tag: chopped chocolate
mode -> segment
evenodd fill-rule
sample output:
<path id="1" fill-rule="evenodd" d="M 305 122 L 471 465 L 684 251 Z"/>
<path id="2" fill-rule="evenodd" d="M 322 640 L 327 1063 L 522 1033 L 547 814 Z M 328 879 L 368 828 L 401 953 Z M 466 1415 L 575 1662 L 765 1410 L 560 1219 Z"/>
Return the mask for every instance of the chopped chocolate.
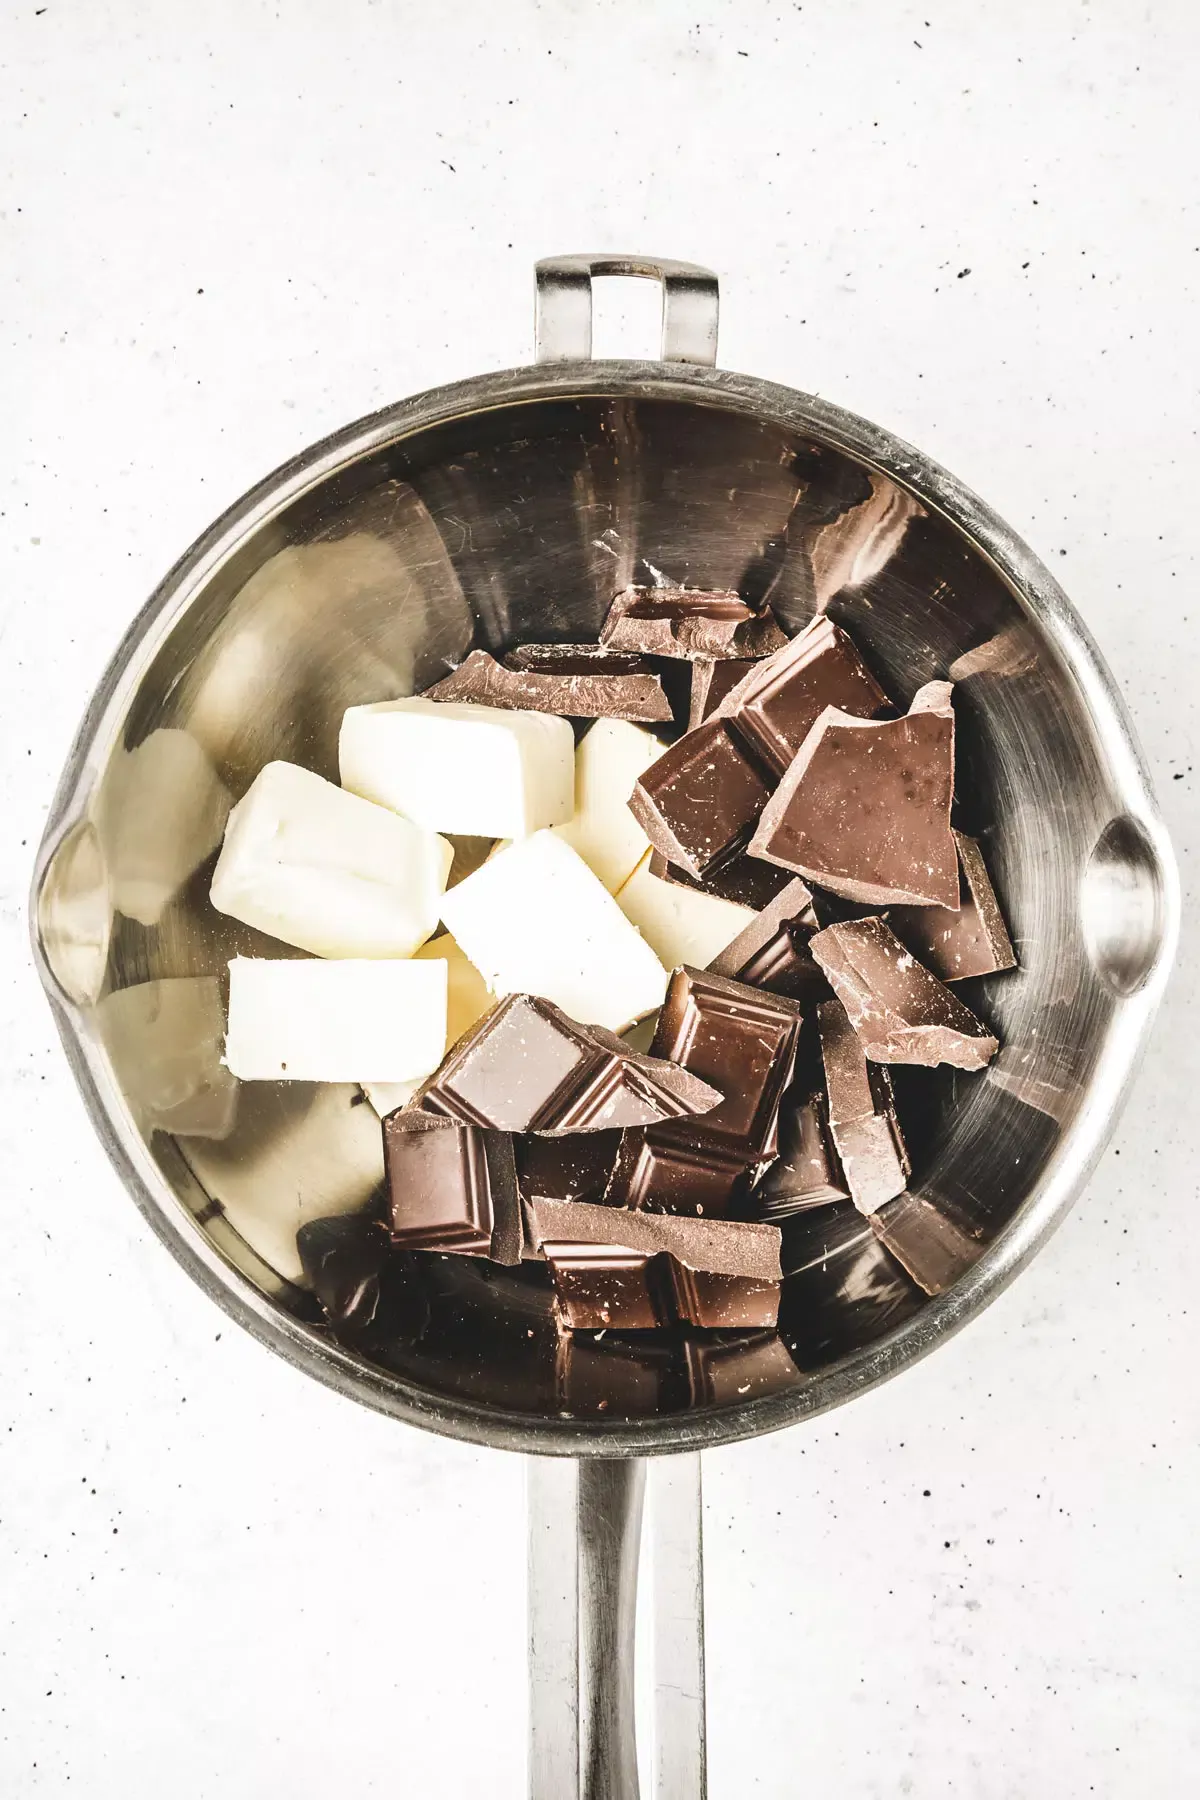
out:
<path id="1" fill-rule="evenodd" d="M 776 777 L 782 777 L 814 724 L 828 706 L 865 720 L 889 705 L 888 698 L 865 666 L 851 640 L 827 617 L 819 617 L 771 656 L 752 665 L 746 675 L 726 693 L 716 709 L 716 716 L 729 720 L 734 731 Z"/>
<path id="2" fill-rule="evenodd" d="M 469 703 L 511 710 L 535 711 L 576 718 L 610 717 L 633 721 L 671 721 L 673 714 L 658 677 L 650 673 L 622 674 L 605 673 L 569 674 L 514 670 L 496 661 L 484 650 L 475 650 L 445 678 L 422 692 L 424 700 Z"/>
<path id="3" fill-rule="evenodd" d="M 687 729 L 695 729 L 717 708 L 728 692 L 740 682 L 749 672 L 759 666 L 757 662 L 745 659 L 715 659 L 711 657 L 696 657 L 691 664 L 691 683 Z"/>
<path id="4" fill-rule="evenodd" d="M 828 1124 L 828 1103 L 823 1093 L 813 1093 L 798 1101 L 787 1096 L 781 1108 L 779 1130 L 779 1154 L 753 1190 L 749 1202 L 756 1216 L 775 1221 L 806 1210 L 851 1198 Z"/>
<path id="5" fill-rule="evenodd" d="M 759 986 L 754 977 L 745 973 L 746 967 L 774 947 L 775 960 L 791 961 L 790 950 L 779 947 L 777 940 L 787 935 L 787 926 L 803 923 L 806 928 L 815 929 L 811 891 L 796 877 L 787 883 L 758 913 L 755 919 L 708 965 L 712 972 L 742 979 Z M 771 982 L 763 981 L 761 985 L 770 986 Z"/>
<path id="6" fill-rule="evenodd" d="M 945 1062 L 967 1071 L 984 1067 L 998 1051 L 998 1042 L 977 1017 L 909 952 L 882 919 L 874 917 L 831 926 L 813 936 L 809 947 L 845 1009 L 868 1058 L 877 1063 L 917 1063 L 928 1067 Z"/>
<path id="7" fill-rule="evenodd" d="M 936 1295 L 950 1287 L 976 1263 L 983 1248 L 931 1202 L 918 1196 L 906 1194 L 882 1206 L 871 1218 L 871 1227 L 881 1243 L 927 1294 Z"/>
<path id="8" fill-rule="evenodd" d="M 957 912 L 940 907 L 899 907 L 888 910 L 887 922 L 901 941 L 945 983 L 1015 968 L 1016 962 L 1011 941 L 977 841 L 955 830 L 954 835 L 960 867 L 960 905 Z"/>
<path id="9" fill-rule="evenodd" d="M 602 1027 L 580 1025 L 547 999 L 517 993 L 499 1002 L 452 1049 L 434 1075 L 417 1091 L 411 1106 L 455 1120 L 510 1132 L 587 1132 L 642 1125 L 710 1110 L 720 1099 L 722 1091 L 657 1057 L 640 1055 Z"/>
<path id="10" fill-rule="evenodd" d="M 764 805 L 749 851 L 851 900 L 870 905 L 940 905 L 954 911 L 959 905 L 958 858 L 949 821 L 954 769 L 954 720 L 950 683 L 932 682 L 919 690 L 907 715 L 891 721 L 867 721 L 829 707 L 814 725 L 777 788 Z"/>
<path id="11" fill-rule="evenodd" d="M 747 855 L 739 855 L 707 872 L 702 880 L 667 859 L 660 851 L 652 851 L 649 870 L 660 878 L 759 910 L 770 904 L 780 892 L 789 887 L 793 879 L 789 872 Z"/>
<path id="12" fill-rule="evenodd" d="M 305 1274 L 330 1324 L 346 1330 L 364 1329 L 373 1322 L 379 1305 L 381 1272 L 388 1258 L 390 1247 L 386 1229 L 375 1217 L 353 1214 L 314 1220 L 301 1227 L 297 1235 L 297 1248 Z"/>
<path id="13" fill-rule="evenodd" d="M 540 1249 L 548 1242 L 606 1245 L 617 1243 L 631 1251 L 652 1255 L 665 1251 L 686 1267 L 700 1272 L 740 1276 L 770 1284 L 781 1279 L 780 1255 L 781 1237 L 778 1228 L 764 1224 L 625 1211 L 586 1203 L 536 1200 L 525 1202 L 525 1216 L 530 1239 Z"/>
<path id="14" fill-rule="evenodd" d="M 760 774 L 721 721 L 714 720 L 682 736 L 638 778 L 628 805 L 654 848 L 699 880 L 715 867 L 732 859 L 748 840 L 758 817 L 768 803 L 769 791 Z"/>
<path id="15" fill-rule="evenodd" d="M 524 1133 L 514 1141 L 518 1187 L 524 1199 L 551 1199 L 598 1202 L 603 1199 L 622 1141 L 620 1131 L 595 1131 L 554 1137 Z"/>
<path id="16" fill-rule="evenodd" d="M 731 1404 L 794 1385 L 799 1377 L 796 1365 L 778 1334 L 773 1332 L 726 1341 L 686 1337 L 680 1347 L 688 1385 L 689 1405 Z"/>
<path id="17" fill-rule="evenodd" d="M 512 670 L 561 676 L 582 675 L 629 675 L 654 673 L 654 665 L 651 660 L 639 654 L 611 650 L 598 643 L 533 643 L 517 646 L 503 657 L 504 666 Z"/>
<path id="18" fill-rule="evenodd" d="M 552 1274 L 561 1320 L 569 1330 L 643 1330 L 670 1323 L 673 1315 L 669 1268 L 662 1267 L 667 1259 L 615 1245 L 546 1240 L 542 1246 Z"/>
<path id="19" fill-rule="evenodd" d="M 814 927 L 792 922 L 781 926 L 774 936 L 737 971 L 737 978 L 745 983 L 799 1001 L 806 1011 L 828 996 L 829 986 L 822 972 L 812 958 L 808 948 Z"/>
<path id="20" fill-rule="evenodd" d="M 726 1097 L 702 1118 L 681 1119 L 654 1129 L 652 1140 L 656 1146 L 688 1144 L 745 1166 L 775 1155 L 777 1118 L 781 1097 L 792 1080 L 802 1015 L 796 1002 L 705 971 L 684 967 L 673 974 L 658 1022 L 652 1050 L 718 1087 Z"/>
<path id="21" fill-rule="evenodd" d="M 678 1389 L 679 1350 L 674 1342 L 661 1343 L 641 1338 L 632 1340 L 606 1335 L 596 1338 L 562 1331 L 556 1347 L 556 1394 L 560 1407 L 575 1414 L 643 1417 L 660 1411 L 665 1395 Z"/>
<path id="22" fill-rule="evenodd" d="M 658 1141 L 655 1131 L 630 1131 L 625 1133 L 602 1199 L 610 1206 L 713 1217 L 725 1216 L 747 1186 L 747 1167 L 743 1159 L 727 1157 L 710 1146 Z"/>
<path id="23" fill-rule="evenodd" d="M 896 1115 L 890 1078 L 886 1069 L 869 1063 L 840 1000 L 825 1001 L 818 1009 L 820 1040 L 827 1090 L 827 1114 L 830 1133 L 841 1162 L 845 1182 L 856 1208 L 868 1214 L 904 1191 L 911 1167 Z"/>
<path id="24" fill-rule="evenodd" d="M 406 1248 L 477 1255 L 510 1265 L 520 1262 L 522 1243 L 521 1219 L 511 1138 L 504 1133 L 460 1125 L 425 1113 L 402 1110 L 390 1114 L 383 1125 L 386 1168 L 390 1199 L 390 1226 L 393 1242 Z"/>
<path id="25" fill-rule="evenodd" d="M 611 649 L 671 657 L 754 658 L 768 655 L 789 641 L 770 612 L 756 613 L 732 589 L 712 592 L 679 588 L 630 588 L 616 595 L 600 633 L 600 644 Z"/>

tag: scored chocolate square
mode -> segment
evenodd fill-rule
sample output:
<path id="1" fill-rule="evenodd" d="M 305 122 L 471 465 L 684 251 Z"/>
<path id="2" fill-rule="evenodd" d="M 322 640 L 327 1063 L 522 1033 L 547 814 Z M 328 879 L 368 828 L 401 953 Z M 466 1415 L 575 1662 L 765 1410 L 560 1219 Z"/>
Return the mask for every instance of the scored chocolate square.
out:
<path id="1" fill-rule="evenodd" d="M 782 775 L 826 706 L 867 719 L 889 704 L 888 698 L 866 667 L 850 638 L 826 616 L 821 616 L 770 657 L 752 664 L 740 682 L 732 686 L 717 706 L 715 716 L 728 719 L 742 739 L 777 778 Z"/>
<path id="2" fill-rule="evenodd" d="M 738 1158 L 728 1159 L 709 1145 L 700 1146 L 658 1141 L 652 1131 L 629 1131 L 625 1133 L 603 1196 L 605 1205 L 719 1217 L 727 1214 L 747 1185 L 746 1164 Z"/>
<path id="3" fill-rule="evenodd" d="M 711 720 L 673 743 L 639 778 L 627 803 L 654 848 L 698 880 L 734 857 L 747 841 L 769 797 L 769 789 L 758 769 L 720 720 Z"/>
<path id="4" fill-rule="evenodd" d="M 390 1229 L 393 1242 L 407 1249 L 422 1249 L 482 1256 L 510 1265 L 520 1262 L 522 1243 L 521 1215 L 511 1139 L 507 1134 L 461 1125 L 428 1114 L 399 1110 L 389 1115 L 383 1124 L 385 1161 L 389 1192 Z"/>

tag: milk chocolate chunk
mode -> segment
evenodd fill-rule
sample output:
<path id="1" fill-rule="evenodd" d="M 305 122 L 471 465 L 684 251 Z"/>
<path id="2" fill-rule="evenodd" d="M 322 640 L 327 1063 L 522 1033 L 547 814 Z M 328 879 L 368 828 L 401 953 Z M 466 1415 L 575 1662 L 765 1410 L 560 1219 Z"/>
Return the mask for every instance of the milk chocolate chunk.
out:
<path id="1" fill-rule="evenodd" d="M 712 1109 L 720 1100 L 721 1091 L 683 1069 L 652 1056 L 640 1055 L 601 1027 L 580 1025 L 544 997 L 516 994 L 501 1001 L 455 1045 L 433 1076 L 417 1091 L 411 1106 L 449 1119 L 503 1131 L 584 1132 L 633 1127 Z"/>
<path id="2" fill-rule="evenodd" d="M 915 1063 L 930 1067 L 944 1062 L 968 1071 L 984 1067 L 998 1051 L 998 1041 L 977 1017 L 908 951 L 882 919 L 875 917 L 833 925 L 811 937 L 809 948 L 841 1001 L 868 1058 L 877 1063 Z"/>
<path id="3" fill-rule="evenodd" d="M 841 1001 L 834 998 L 818 1007 L 818 1024 L 827 1091 L 827 1114 L 830 1133 L 839 1157 L 847 1188 L 856 1207 L 867 1215 L 904 1191 L 911 1167 L 896 1115 L 890 1078 L 885 1068 L 869 1063 Z"/>
<path id="4" fill-rule="evenodd" d="M 722 1090 L 724 1099 L 701 1118 L 681 1119 L 654 1129 L 653 1143 L 695 1146 L 746 1166 L 776 1154 L 777 1118 L 781 1099 L 793 1076 L 802 1016 L 795 1001 L 708 972 L 686 967 L 674 971 L 659 1019 L 652 1048 L 655 1055 L 665 1057 Z"/>
<path id="5" fill-rule="evenodd" d="M 520 1207 L 511 1139 L 505 1134 L 462 1125 L 427 1114 L 403 1109 L 390 1114 L 383 1125 L 392 1241 L 402 1247 L 483 1256 L 510 1265 L 520 1262 L 522 1242 Z"/>
<path id="6" fill-rule="evenodd" d="M 979 1258 L 982 1247 L 932 1203 L 918 1196 L 906 1194 L 884 1205 L 871 1217 L 871 1227 L 880 1242 L 927 1294 L 936 1295 L 953 1285 Z"/>
<path id="7" fill-rule="evenodd" d="M 1010 969 L 1017 966 L 1012 944 L 977 841 L 955 830 L 954 835 L 960 867 L 960 906 L 956 913 L 940 907 L 899 907 L 888 910 L 887 922 L 901 940 L 941 981 L 950 982 Z"/>
<path id="8" fill-rule="evenodd" d="M 710 657 L 697 657 L 691 663 L 691 680 L 687 729 L 695 729 L 714 712 L 728 693 L 751 671 L 760 665 L 755 661 L 746 659 L 717 659 Z"/>
<path id="9" fill-rule="evenodd" d="M 655 850 L 699 880 L 716 866 L 732 859 L 747 842 L 770 793 L 764 780 L 721 721 L 713 720 L 684 735 L 648 768 L 636 783 L 628 805 Z"/>
<path id="10" fill-rule="evenodd" d="M 769 610 L 759 614 L 745 604 L 734 590 L 708 591 L 677 588 L 630 587 L 615 597 L 600 634 L 600 644 L 611 649 L 681 658 L 699 656 L 716 659 L 765 657 L 788 641 Z"/>
<path id="11" fill-rule="evenodd" d="M 888 698 L 863 663 L 852 641 L 827 617 L 819 617 L 767 659 L 754 663 L 746 675 L 726 693 L 716 709 L 717 716 L 730 720 L 735 732 L 777 777 L 782 777 L 811 729 L 828 706 L 848 715 L 868 718 L 889 704 Z"/>
<path id="12" fill-rule="evenodd" d="M 523 1134 L 514 1140 L 518 1185 L 522 1198 L 596 1202 L 602 1201 L 622 1142 L 622 1132 L 614 1130 L 578 1133 L 553 1137 L 545 1135 Z"/>
<path id="13" fill-rule="evenodd" d="M 823 1093 L 812 1093 L 800 1100 L 785 1099 L 780 1115 L 778 1156 L 755 1187 L 749 1201 L 756 1215 L 773 1222 L 813 1208 L 851 1199 L 829 1126 L 827 1100 Z"/>
<path id="14" fill-rule="evenodd" d="M 747 1167 L 741 1158 L 720 1153 L 712 1147 L 659 1141 L 653 1131 L 630 1131 L 625 1133 L 603 1196 L 605 1205 L 719 1218 L 729 1212 L 748 1184 Z"/>
<path id="15" fill-rule="evenodd" d="M 673 715 L 660 681 L 654 674 L 567 674 L 514 670 L 496 661 L 484 650 L 475 650 L 449 675 L 423 692 L 426 700 L 480 704 L 495 708 L 541 712 L 577 718 L 607 717 L 648 722 L 671 720 Z"/>
<path id="16" fill-rule="evenodd" d="M 953 911 L 959 906 L 958 856 L 949 822 L 954 770 L 954 720 L 950 683 L 932 682 L 918 691 L 907 716 L 892 721 L 867 721 L 829 707 L 812 728 L 779 785 L 763 807 L 749 851 L 851 900 L 868 905 L 941 905 Z"/>
<path id="17" fill-rule="evenodd" d="M 793 880 L 789 872 L 750 856 L 742 854 L 708 871 L 700 880 L 656 850 L 651 853 L 649 868 L 657 877 L 759 910 L 769 905 Z"/>
<path id="18" fill-rule="evenodd" d="M 304 1272 L 330 1324 L 343 1329 L 363 1329 L 371 1324 L 378 1310 L 380 1295 L 380 1276 L 391 1250 L 386 1229 L 377 1219 L 359 1214 L 317 1219 L 302 1227 L 297 1235 L 297 1248 Z"/>

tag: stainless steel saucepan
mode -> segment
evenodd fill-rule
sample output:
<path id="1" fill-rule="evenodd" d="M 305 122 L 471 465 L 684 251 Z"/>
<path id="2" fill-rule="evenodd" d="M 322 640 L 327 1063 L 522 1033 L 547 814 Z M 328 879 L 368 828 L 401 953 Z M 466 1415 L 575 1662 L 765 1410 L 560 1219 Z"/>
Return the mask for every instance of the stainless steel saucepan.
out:
<path id="1" fill-rule="evenodd" d="M 537 363 L 418 395 L 343 429 L 270 476 L 215 523 L 170 572 L 128 632 L 97 690 L 67 761 L 36 866 L 35 953 L 71 1065 L 108 1154 L 154 1230 L 201 1286 L 261 1341 L 345 1395 L 422 1427 L 535 1456 L 531 1469 L 531 1794 L 624 1800 L 638 1791 L 632 1717 L 632 1626 L 645 1456 L 729 1442 L 794 1423 L 845 1401 L 927 1353 L 991 1300 L 1044 1241 L 1080 1190 L 1112 1127 L 1167 977 L 1177 930 L 1177 874 L 1144 766 L 1115 683 L 1058 584 L 1028 548 L 957 480 L 884 431 L 822 400 L 715 367 L 718 292 L 708 270 L 654 259 L 577 256 L 538 265 Z M 294 1233 L 304 1220 L 362 1206 L 381 1179 L 378 1124 L 353 1088 L 235 1084 L 220 1063 L 223 969 L 231 953 L 281 949 L 212 910 L 206 888 L 226 811 L 269 758 L 292 758 L 336 779 L 337 725 L 346 706 L 419 690 L 473 645 L 594 639 L 614 591 L 655 571 L 686 585 L 737 588 L 795 629 L 822 608 L 846 623 L 898 703 L 934 675 L 954 678 L 964 780 L 1022 967 L 983 984 L 978 1000 L 1004 1047 L 983 1076 L 922 1078 L 926 1153 L 911 1186 L 959 1225 L 978 1250 L 935 1298 L 917 1289 L 850 1208 L 803 1215 L 787 1227 L 780 1337 L 643 1355 L 604 1341 L 563 1364 L 543 1291 L 525 1276 L 445 1257 L 431 1293 L 399 1296 L 361 1352 L 332 1343 L 301 1280 Z M 682 1799 L 704 1791 L 698 1465 L 694 1455 L 662 1464 L 656 1567 L 658 1794 Z M 591 281 L 595 275 L 648 275 L 664 288 L 661 361 L 591 360 Z"/>

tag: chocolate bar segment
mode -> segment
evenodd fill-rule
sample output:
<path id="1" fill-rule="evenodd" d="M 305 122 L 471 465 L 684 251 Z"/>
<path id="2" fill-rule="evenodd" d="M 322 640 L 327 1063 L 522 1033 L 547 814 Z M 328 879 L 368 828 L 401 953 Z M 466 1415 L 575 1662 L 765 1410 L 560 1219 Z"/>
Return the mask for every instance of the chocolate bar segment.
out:
<path id="1" fill-rule="evenodd" d="M 481 1256 L 510 1265 L 520 1262 L 522 1242 L 520 1209 L 511 1139 L 507 1135 L 404 1109 L 390 1114 L 383 1125 L 390 1208 L 390 1226 L 393 1242 L 404 1247 Z"/>
<path id="2" fill-rule="evenodd" d="M 899 938 L 941 981 L 950 982 L 1010 969 L 1017 965 L 1012 945 L 978 842 L 957 831 L 953 832 L 960 866 L 960 904 L 957 913 L 941 907 L 899 907 L 888 910 L 887 922 Z"/>
<path id="3" fill-rule="evenodd" d="M 747 1167 L 741 1159 L 720 1154 L 712 1146 L 660 1141 L 655 1131 L 626 1131 L 603 1196 L 604 1203 L 613 1207 L 692 1214 L 715 1218 L 727 1215 L 747 1185 Z"/>
<path id="4" fill-rule="evenodd" d="M 809 935 L 816 927 L 811 891 L 796 877 L 787 883 L 758 913 L 756 917 L 708 966 L 712 972 L 747 981 L 752 985 L 773 986 L 771 979 L 761 979 L 746 972 L 750 965 L 759 963 L 764 974 L 773 968 L 783 969 L 801 959 L 817 974 L 806 951 L 807 936 L 801 938 L 799 946 L 794 946 L 788 934 L 789 926 L 802 926 Z M 791 991 L 785 987 L 775 991 Z"/>
<path id="5" fill-rule="evenodd" d="M 796 1385 L 800 1373 L 781 1338 L 775 1332 L 725 1341 L 687 1336 L 680 1347 L 688 1388 L 688 1401 L 691 1406 L 733 1404 Z"/>
<path id="6" fill-rule="evenodd" d="M 904 1191 L 911 1167 L 895 1110 L 890 1078 L 884 1068 L 869 1063 L 841 1002 L 835 998 L 817 1008 L 822 1058 L 826 1077 L 828 1125 L 852 1200 L 859 1211 L 869 1214 Z"/>
<path id="7" fill-rule="evenodd" d="M 426 700 L 480 704 L 495 708 L 541 712 L 576 718 L 608 717 L 642 722 L 671 721 L 673 714 L 658 677 L 652 674 L 567 674 L 514 670 L 496 661 L 484 650 L 475 650 L 449 675 L 423 692 Z"/>
<path id="8" fill-rule="evenodd" d="M 297 1248 L 304 1272 L 331 1326 L 349 1330 L 364 1329 L 373 1322 L 379 1307 L 381 1274 L 391 1249 L 386 1228 L 374 1217 L 353 1214 L 315 1220 L 302 1227 L 297 1235 Z"/>
<path id="9" fill-rule="evenodd" d="M 651 844 L 669 861 L 700 880 L 716 866 L 733 858 L 748 839 L 770 796 L 760 773 L 721 721 L 714 720 L 684 735 L 647 769 L 636 784 L 628 804 Z"/>
<path id="10" fill-rule="evenodd" d="M 779 1154 L 753 1190 L 749 1201 L 755 1215 L 774 1222 L 812 1208 L 849 1200 L 850 1194 L 828 1123 L 828 1103 L 823 1093 L 812 1093 L 798 1101 L 786 1097 L 781 1109 L 779 1131 Z"/>
<path id="11" fill-rule="evenodd" d="M 518 1136 L 514 1141 L 518 1187 L 523 1199 L 538 1198 L 598 1202 L 603 1200 L 624 1135 L 614 1130 L 566 1134 L 559 1136 L 529 1133 Z"/>
<path id="12" fill-rule="evenodd" d="M 921 688 L 903 719 L 871 722 L 828 708 L 811 730 L 777 788 L 764 805 L 750 844 L 750 852 L 849 899 L 866 905 L 940 905 L 956 911 L 959 903 L 958 857 L 949 821 L 954 769 L 954 720 L 950 683 L 934 682 Z"/>
<path id="13" fill-rule="evenodd" d="M 416 1093 L 411 1106 L 465 1123 L 506 1131 L 583 1132 L 632 1127 L 708 1110 L 721 1099 L 720 1091 L 684 1070 L 637 1053 L 601 1027 L 580 1025 L 543 997 L 516 994 L 503 1000 L 454 1046 L 437 1071 Z"/>
<path id="14" fill-rule="evenodd" d="M 679 658 L 698 656 L 715 659 L 763 657 L 778 649 L 788 641 L 770 612 L 756 613 L 733 590 L 708 591 L 663 587 L 630 587 L 615 597 L 600 634 L 600 644 L 612 649 Z"/>
<path id="15" fill-rule="evenodd" d="M 815 723 L 828 706 L 845 714 L 868 719 L 889 704 L 888 698 L 865 666 L 852 641 L 827 617 L 821 616 L 767 659 L 755 663 L 739 683 L 733 685 L 716 707 L 716 716 L 729 720 L 736 733 L 768 769 L 781 778 Z"/>
<path id="16" fill-rule="evenodd" d="M 656 671 L 651 660 L 637 653 L 614 651 L 598 643 L 533 643 L 518 646 L 504 655 L 503 664 L 508 669 L 546 675 L 621 675 L 652 674 Z"/>
<path id="17" fill-rule="evenodd" d="M 915 1063 L 930 1067 L 944 1062 L 965 1070 L 982 1069 L 1000 1047 L 983 1023 L 908 951 L 882 919 L 873 917 L 831 926 L 811 937 L 809 947 L 846 1011 L 867 1057 L 878 1063 Z"/>
<path id="18" fill-rule="evenodd" d="M 699 879 L 655 850 L 651 854 L 649 869 L 659 878 L 747 906 L 757 911 L 769 905 L 794 879 L 789 872 L 742 853 L 708 871 L 703 879 Z"/>
<path id="19" fill-rule="evenodd" d="M 691 663 L 691 681 L 687 730 L 695 729 L 714 712 L 728 693 L 754 669 L 760 664 L 747 659 L 716 659 L 709 657 L 697 657 Z"/>
<path id="20" fill-rule="evenodd" d="M 672 1321 L 670 1274 L 658 1266 L 660 1258 L 618 1245 L 546 1240 L 542 1246 L 553 1279 L 561 1322 L 570 1330 L 651 1330 Z"/>
<path id="21" fill-rule="evenodd" d="M 906 1194 L 880 1208 L 871 1218 L 871 1227 L 880 1242 L 927 1294 L 935 1295 L 945 1291 L 973 1266 L 982 1252 L 981 1244 L 971 1238 L 932 1203 L 918 1196 Z"/>
<path id="22" fill-rule="evenodd" d="M 652 1256 L 665 1251 L 687 1268 L 707 1273 L 743 1276 L 764 1283 L 778 1283 L 781 1278 L 780 1249 L 782 1240 L 778 1228 L 763 1224 L 625 1211 L 584 1203 L 537 1200 L 525 1202 L 525 1218 L 531 1244 L 540 1249 L 548 1242 L 569 1242 L 596 1245 L 619 1244 L 628 1250 Z"/>

